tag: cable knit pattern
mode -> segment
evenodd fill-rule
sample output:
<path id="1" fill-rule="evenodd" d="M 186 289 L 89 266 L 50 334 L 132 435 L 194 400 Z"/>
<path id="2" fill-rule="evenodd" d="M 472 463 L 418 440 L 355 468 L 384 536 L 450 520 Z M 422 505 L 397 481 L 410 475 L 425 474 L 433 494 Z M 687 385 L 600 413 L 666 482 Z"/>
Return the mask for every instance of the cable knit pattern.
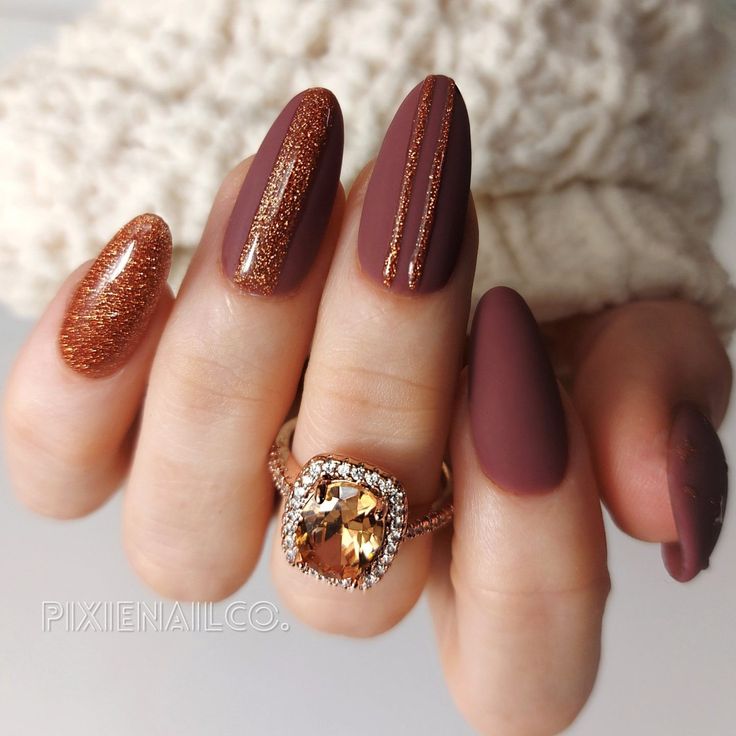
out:
<path id="1" fill-rule="evenodd" d="M 64 29 L 56 45 L 32 52 L 0 75 L 0 295 L 20 312 L 33 312 L 49 299 L 64 274 L 97 251 L 119 225 L 141 211 L 156 211 L 169 221 L 176 240 L 174 276 L 178 280 L 197 241 L 219 181 L 230 167 L 257 147 L 270 122 L 291 94 L 315 84 L 331 87 L 343 105 L 346 122 L 345 182 L 374 154 L 395 107 L 415 81 L 431 71 L 454 75 L 467 101 L 473 130 L 473 186 L 479 211 L 481 242 L 476 294 L 499 282 L 520 288 L 543 320 L 638 298 L 680 295 L 706 304 L 724 335 L 733 327 L 736 308 L 733 292 L 707 246 L 718 208 L 711 125 L 724 46 L 698 0 L 452 0 L 249 0 L 157 0 L 110 0 L 75 25 Z"/>

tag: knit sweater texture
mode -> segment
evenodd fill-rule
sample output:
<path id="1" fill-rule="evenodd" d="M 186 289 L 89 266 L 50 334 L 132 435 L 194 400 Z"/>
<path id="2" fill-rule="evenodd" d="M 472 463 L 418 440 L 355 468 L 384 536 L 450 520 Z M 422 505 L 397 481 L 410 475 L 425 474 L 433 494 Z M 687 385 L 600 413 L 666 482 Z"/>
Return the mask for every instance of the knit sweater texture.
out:
<path id="1" fill-rule="evenodd" d="M 712 123 L 720 95 L 725 43 L 699 0 L 333 0 L 312 3 L 299 0 L 125 0 L 109 0 L 75 24 L 63 29 L 55 45 L 32 50 L 0 75 L 0 297 L 20 313 L 35 313 L 48 301 L 66 273 L 95 254 L 119 226 L 140 212 L 154 211 L 169 221 L 175 238 L 174 281 L 179 281 L 195 248 L 218 184 L 231 167 L 257 148 L 271 121 L 290 97 L 307 86 L 329 86 L 341 102 L 346 122 L 345 185 L 375 153 L 391 116 L 406 92 L 428 72 L 454 76 L 467 102 L 473 133 L 473 190 L 479 219 L 480 247 L 474 297 L 496 283 L 519 288 L 543 321 L 637 299 L 678 296 L 703 304 L 724 336 L 736 325 L 736 296 L 708 246 L 719 208 Z"/>

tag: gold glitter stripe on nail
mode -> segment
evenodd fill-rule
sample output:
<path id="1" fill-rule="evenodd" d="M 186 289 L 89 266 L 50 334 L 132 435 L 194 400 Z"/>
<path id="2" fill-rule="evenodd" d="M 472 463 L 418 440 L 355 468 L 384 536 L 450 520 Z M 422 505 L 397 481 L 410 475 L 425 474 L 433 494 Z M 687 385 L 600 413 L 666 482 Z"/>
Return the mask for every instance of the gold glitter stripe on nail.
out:
<path id="1" fill-rule="evenodd" d="M 396 276 L 401 245 L 415 177 L 422 145 L 425 135 L 432 102 L 432 96 L 435 83 L 435 77 L 429 75 L 424 81 L 421 88 L 419 101 L 413 122 L 411 134 L 405 162 L 400 193 L 391 237 L 383 271 L 383 282 L 386 287 L 390 287 Z"/>
<path id="2" fill-rule="evenodd" d="M 417 240 L 409 267 L 408 284 L 410 289 L 416 289 L 422 276 L 427 249 L 433 226 L 444 163 L 449 139 L 449 135 L 454 107 L 456 86 L 453 81 L 449 79 L 446 101 L 442 119 L 440 132 L 434 155 L 424 207 Z"/>
<path id="3" fill-rule="evenodd" d="M 247 235 L 234 276 L 234 281 L 252 293 L 270 295 L 275 290 L 300 214 L 313 180 L 334 116 L 334 97 L 326 89 L 314 88 L 306 91 L 299 103 L 284 138 Z"/>

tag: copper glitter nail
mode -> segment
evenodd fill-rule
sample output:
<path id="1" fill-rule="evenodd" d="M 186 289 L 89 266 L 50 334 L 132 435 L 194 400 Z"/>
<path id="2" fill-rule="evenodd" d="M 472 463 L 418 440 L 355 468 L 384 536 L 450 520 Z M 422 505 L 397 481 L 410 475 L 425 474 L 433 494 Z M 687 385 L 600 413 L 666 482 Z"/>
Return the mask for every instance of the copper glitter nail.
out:
<path id="1" fill-rule="evenodd" d="M 337 190 L 342 156 L 342 117 L 335 97 L 327 89 L 313 88 L 301 93 L 286 106 L 269 131 L 252 164 L 234 207 L 223 244 L 223 270 L 236 284 L 249 293 L 263 295 L 288 292 L 297 286 L 313 261 L 325 230 Z"/>
<path id="2" fill-rule="evenodd" d="M 112 374 L 124 364 L 138 345 L 148 326 L 164 289 L 170 266 L 172 243 L 169 228 L 161 218 L 152 214 L 142 214 L 121 228 L 103 249 L 79 284 L 68 305 L 59 336 L 59 345 L 63 359 L 75 371 L 94 377 L 103 377 Z"/>

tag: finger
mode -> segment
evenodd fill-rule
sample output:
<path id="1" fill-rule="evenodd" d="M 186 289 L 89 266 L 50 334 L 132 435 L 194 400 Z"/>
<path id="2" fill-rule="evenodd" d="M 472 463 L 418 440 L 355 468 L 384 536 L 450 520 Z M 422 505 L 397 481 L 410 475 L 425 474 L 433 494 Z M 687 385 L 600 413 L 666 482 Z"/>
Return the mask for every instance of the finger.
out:
<path id="1" fill-rule="evenodd" d="M 567 334 L 574 373 L 573 397 L 588 432 L 602 491 L 616 522 L 628 533 L 644 540 L 664 542 L 663 553 L 666 566 L 673 578 L 686 582 L 707 566 L 722 526 L 727 490 L 727 472 L 722 449 L 714 428 L 724 417 L 731 385 L 731 369 L 724 349 L 702 308 L 683 301 L 634 303 L 570 326 Z"/>
<path id="2" fill-rule="evenodd" d="M 156 345 L 171 308 L 172 296 L 165 284 L 171 258 L 171 238 L 167 225 L 155 215 L 140 215 L 120 230 L 91 265 L 86 264 L 70 276 L 44 314 L 21 351 L 9 379 L 5 397 L 4 416 L 8 466 L 14 488 L 20 499 L 35 512 L 64 519 L 81 516 L 99 507 L 120 484 L 129 465 L 132 426 L 138 412 Z"/>
<path id="3" fill-rule="evenodd" d="M 583 433 L 567 399 L 563 404 L 535 322 L 520 296 L 507 288 L 492 289 L 480 302 L 474 319 L 468 392 L 462 387 L 451 445 L 455 482 L 455 517 L 452 544 L 438 550 L 430 597 L 446 679 L 462 713 L 481 734 L 557 734 L 574 719 L 591 691 L 598 665 L 602 614 L 609 587 L 601 512 Z"/>
<path id="4" fill-rule="evenodd" d="M 312 88 L 294 98 L 275 121 L 253 162 L 241 165 L 228 176 L 217 197 L 195 258 L 188 272 L 154 362 L 137 450 L 124 503 L 124 536 L 127 553 L 133 565 L 146 582 L 162 594 L 179 599 L 220 599 L 241 586 L 258 560 L 265 529 L 274 507 L 274 492 L 266 467 L 269 447 L 293 400 L 312 334 L 315 315 L 341 215 L 342 195 L 338 193 L 342 146 L 342 117 L 335 97 L 326 90 Z"/>
<path id="5" fill-rule="evenodd" d="M 337 251 L 323 298 L 293 444 L 295 458 L 300 464 L 322 452 L 348 455 L 383 469 L 403 482 L 408 497 L 409 515 L 439 494 L 440 471 L 464 340 L 477 241 L 474 210 L 468 211 L 469 161 L 469 132 L 464 103 L 449 79 L 431 76 L 411 93 L 399 109 L 385 139 L 367 188 L 363 178 L 351 194 Z M 278 540 L 274 540 L 273 567 L 276 585 L 288 606 L 313 627 L 337 633 L 366 636 L 388 629 L 410 610 L 423 589 L 428 571 L 431 539 L 425 537 L 404 542 L 385 578 L 369 591 L 346 591 L 319 581 L 288 565 Z M 356 551 L 349 519 L 343 533 L 341 524 L 330 525 L 328 507 L 315 497 L 317 522 L 303 536 L 303 557 L 315 569 L 334 578 L 364 582 L 363 571 L 385 543 L 375 534 Z M 425 142 L 414 159 L 417 130 L 426 122 Z M 432 162 L 441 158 L 447 144 L 441 173 L 431 171 Z M 434 213 L 433 223 L 421 219 L 428 209 Z M 408 180 L 414 182 L 411 196 L 402 188 Z M 402 234 L 395 248 L 391 247 L 393 232 Z M 409 172 L 416 163 L 413 181 Z"/>

